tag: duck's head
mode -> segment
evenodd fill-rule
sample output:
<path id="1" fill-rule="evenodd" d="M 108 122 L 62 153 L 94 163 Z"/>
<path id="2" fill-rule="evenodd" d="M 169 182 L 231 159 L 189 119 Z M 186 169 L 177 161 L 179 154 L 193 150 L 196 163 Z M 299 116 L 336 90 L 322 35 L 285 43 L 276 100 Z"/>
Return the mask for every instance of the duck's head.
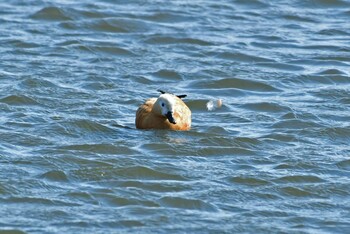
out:
<path id="1" fill-rule="evenodd" d="M 176 100 L 175 101 L 176 96 L 173 95 L 168 93 L 165 93 L 160 95 L 155 103 L 153 108 L 156 113 L 161 115 L 165 117 L 169 120 L 170 123 L 175 124 L 176 124 L 176 120 L 174 118 L 174 112 Z"/>

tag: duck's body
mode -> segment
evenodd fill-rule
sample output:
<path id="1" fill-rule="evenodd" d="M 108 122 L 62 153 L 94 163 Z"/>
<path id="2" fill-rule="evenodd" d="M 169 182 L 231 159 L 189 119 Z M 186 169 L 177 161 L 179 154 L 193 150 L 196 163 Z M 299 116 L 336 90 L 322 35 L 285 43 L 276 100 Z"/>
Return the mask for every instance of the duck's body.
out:
<path id="1" fill-rule="evenodd" d="M 162 94 L 157 98 L 150 98 L 143 104 L 139 107 L 136 113 L 136 118 L 135 120 L 136 128 L 141 129 L 158 129 L 181 130 L 189 130 L 191 126 L 191 111 L 183 101 L 179 98 L 185 96 L 176 96 L 172 94 L 163 92 L 161 90 Z"/>

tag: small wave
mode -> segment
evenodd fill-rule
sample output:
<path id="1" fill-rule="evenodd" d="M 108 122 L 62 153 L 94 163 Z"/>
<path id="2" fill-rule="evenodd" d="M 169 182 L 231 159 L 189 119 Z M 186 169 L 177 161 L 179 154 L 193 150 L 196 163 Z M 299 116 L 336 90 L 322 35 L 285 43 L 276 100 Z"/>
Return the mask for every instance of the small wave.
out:
<path id="1" fill-rule="evenodd" d="M 245 156 L 250 155 L 248 156 L 256 155 L 257 152 L 255 150 L 247 148 L 239 147 L 224 147 L 220 146 L 216 147 L 212 146 L 212 147 L 207 146 L 205 147 L 201 147 L 201 148 L 197 150 L 197 155 L 206 157 L 210 156 L 214 157 L 219 156 L 230 156 L 234 155 L 236 156 L 241 155 Z"/>
<path id="2" fill-rule="evenodd" d="M 270 133 L 272 134 L 268 134 L 262 137 L 262 140 L 267 141 L 272 141 L 273 144 L 279 144 L 283 143 L 292 144 L 294 142 L 298 142 L 298 138 L 294 135 L 293 134 L 279 133 Z"/>
<path id="3" fill-rule="evenodd" d="M 251 177 L 230 177 L 226 179 L 231 183 L 239 184 L 243 185 L 252 186 L 264 186 L 270 184 L 270 182 L 262 179 Z"/>
<path id="4" fill-rule="evenodd" d="M 117 33 L 124 33 L 141 32 L 145 32 L 149 28 L 148 24 L 139 20 L 134 19 L 116 18 L 105 18 L 103 19 L 97 19 L 88 21 L 83 23 L 79 23 L 79 28 L 82 29 L 82 28 L 95 30 L 98 31 Z"/>
<path id="5" fill-rule="evenodd" d="M 33 99 L 24 95 L 11 95 L 0 99 L 1 104 L 2 103 L 5 103 L 9 105 L 39 105 L 39 103 Z"/>
<path id="6" fill-rule="evenodd" d="M 144 40 L 145 43 L 154 44 L 183 44 L 194 45 L 205 46 L 209 46 L 213 45 L 213 43 L 208 41 L 203 40 L 194 38 L 180 38 L 168 36 L 157 35 L 155 36 L 151 36 Z"/>
<path id="7" fill-rule="evenodd" d="M 202 211 L 213 212 L 218 210 L 214 205 L 207 203 L 201 200 L 184 198 L 178 197 L 164 197 L 159 200 L 159 203 L 163 206 L 168 207 L 181 209 L 198 210 Z"/>
<path id="8" fill-rule="evenodd" d="M 236 52 L 238 53 L 228 52 L 221 52 L 223 53 L 212 54 L 215 56 L 222 59 L 232 60 L 234 61 L 250 63 L 264 62 L 268 62 L 270 63 L 275 62 L 274 60 L 257 56 L 250 55 L 242 53 Z"/>
<path id="9" fill-rule="evenodd" d="M 90 6 L 92 7 L 87 10 L 79 10 L 75 9 L 74 12 L 80 16 L 87 19 L 103 18 L 107 17 L 111 17 L 114 15 L 107 12 L 103 12 L 92 8 L 96 7 L 94 6 Z"/>
<path id="10" fill-rule="evenodd" d="M 123 206 L 134 206 L 153 207 L 159 207 L 159 205 L 155 202 L 147 200 L 141 199 L 137 199 L 129 197 L 119 196 L 113 194 L 101 193 L 92 193 L 93 197 L 101 204 L 101 203 L 105 203 L 112 206 L 122 207 Z"/>
<path id="11" fill-rule="evenodd" d="M 127 177 L 136 178 L 143 180 L 169 180 L 186 181 L 187 179 L 181 175 L 172 173 L 170 171 L 164 172 L 155 170 L 151 168 L 143 166 L 136 166 L 134 167 L 124 168 L 119 171 L 120 174 Z"/>
<path id="12" fill-rule="evenodd" d="M 319 72 L 316 74 L 323 75 L 346 75 L 346 73 L 338 69 L 327 69 L 325 70 L 324 70 L 320 72 Z M 350 82 L 350 81 L 349 77 L 347 80 Z M 349 60 L 350 62 L 350 59 Z"/>
<path id="13" fill-rule="evenodd" d="M 280 192 L 288 196 L 299 197 L 306 197 L 327 198 L 332 197 L 337 195 L 346 197 L 350 194 L 346 183 L 338 182 L 340 183 L 324 183 L 306 184 L 300 185 L 300 183 L 297 187 L 297 183 L 293 184 L 295 186 L 283 186 L 279 188 Z"/>
<path id="14" fill-rule="evenodd" d="M 122 146 L 117 146 L 109 144 L 82 144 L 78 145 L 69 145 L 60 147 L 60 149 L 70 150 L 75 151 L 82 151 L 91 152 L 99 154 L 120 154 L 131 155 L 135 152 L 128 147 Z"/>
<path id="15" fill-rule="evenodd" d="M 240 4 L 238 5 L 243 6 L 249 8 L 249 9 L 254 8 L 259 8 L 259 9 L 268 7 L 269 5 L 269 4 L 263 1 L 259 0 L 236 0 L 235 3 Z"/>
<path id="16" fill-rule="evenodd" d="M 156 78 L 159 79 L 165 79 L 170 80 L 179 81 L 183 80 L 183 78 L 181 74 L 176 71 L 172 70 L 162 69 L 150 74 L 151 76 Z"/>
<path id="17" fill-rule="evenodd" d="M 226 89 L 231 88 L 245 90 L 249 91 L 264 92 L 276 92 L 280 91 L 279 89 L 272 86 L 261 81 L 244 79 L 238 78 L 226 78 L 222 79 L 206 81 L 195 81 L 190 85 L 194 86 L 198 88 L 219 89 Z"/>
<path id="18" fill-rule="evenodd" d="M 134 75 L 136 76 L 128 76 L 125 78 L 131 79 L 135 82 L 136 82 L 140 84 L 146 85 L 150 85 L 153 84 L 153 81 L 149 78 L 142 76 Z"/>
<path id="19" fill-rule="evenodd" d="M 205 129 L 205 131 L 206 133 L 212 135 L 229 135 L 229 133 L 224 127 L 220 126 L 210 126 Z"/>
<path id="20" fill-rule="evenodd" d="M 284 40 L 274 42 L 274 40 L 270 41 L 266 41 L 265 42 L 266 38 L 263 38 L 262 41 L 254 41 L 249 44 L 255 47 L 267 49 L 279 49 L 283 48 L 294 49 L 298 49 L 299 47 L 294 41 L 292 42 L 284 42 Z M 263 62 L 266 63 L 278 63 L 276 62 Z M 258 39 L 262 40 L 260 35 Z"/>
<path id="21" fill-rule="evenodd" d="M 304 15 L 292 14 L 288 14 L 281 16 L 287 20 L 290 20 L 299 22 L 304 23 L 318 23 L 318 20 L 315 19 Z"/>
<path id="22" fill-rule="evenodd" d="M 10 197 L 5 199 L 4 200 L 8 203 L 23 204 L 28 204 L 32 205 L 36 204 L 37 205 L 56 206 L 77 206 L 77 204 L 60 200 L 54 199 L 45 198 L 37 197 Z"/>
<path id="23" fill-rule="evenodd" d="M 337 163 L 336 164 L 338 168 L 348 171 L 350 171 L 350 159 L 348 160 L 343 160 Z"/>
<path id="24" fill-rule="evenodd" d="M 290 120 L 282 120 L 272 125 L 273 128 L 282 129 L 303 129 L 314 128 L 318 128 L 323 127 L 322 125 L 315 122 L 303 120 L 297 119 L 292 119 Z"/>
<path id="25" fill-rule="evenodd" d="M 337 88 L 324 88 L 315 90 L 311 92 L 310 92 L 313 96 L 324 99 L 325 100 L 337 103 L 348 103 L 350 99 L 349 95 L 349 91 L 346 89 L 344 89 L 336 87 Z M 341 82 L 338 83 L 341 84 Z"/>
<path id="26" fill-rule="evenodd" d="M 159 171 L 155 169 L 149 167 L 143 166 L 125 166 L 121 168 L 115 168 L 110 165 L 101 165 L 99 164 L 107 164 L 105 163 L 101 163 L 95 160 L 88 163 L 91 163 L 100 165 L 99 167 L 89 168 L 82 168 L 71 172 L 72 176 L 82 180 L 96 181 L 117 178 L 132 180 L 149 181 L 155 180 L 156 181 L 187 181 L 187 178 L 177 173 L 173 173 L 169 171 Z"/>
<path id="27" fill-rule="evenodd" d="M 119 223 L 118 224 L 123 227 L 128 227 L 128 228 L 132 227 L 135 228 L 135 227 L 139 228 L 147 225 L 145 224 L 141 221 L 137 220 L 121 220 L 117 222 Z"/>
<path id="28" fill-rule="evenodd" d="M 68 180 L 68 178 L 66 174 L 62 171 L 56 170 L 51 170 L 53 171 L 49 171 L 41 175 L 40 177 L 48 180 L 52 181 L 67 182 Z"/>
<path id="29" fill-rule="evenodd" d="M 316 176 L 310 175 L 294 175 L 292 176 L 287 176 L 281 177 L 273 181 L 275 182 L 284 184 L 291 183 L 299 183 L 297 184 L 304 183 L 321 183 L 326 181 Z"/>
<path id="30" fill-rule="evenodd" d="M 282 105 L 278 103 L 268 102 L 259 102 L 257 103 L 248 103 L 240 105 L 240 107 L 251 110 L 261 112 L 270 112 L 274 113 L 278 112 L 287 112 L 292 110 L 289 107 L 285 106 Z"/>
<path id="31" fill-rule="evenodd" d="M 350 5 L 350 4 L 348 1 L 340 0 L 305 0 L 307 1 L 303 1 L 303 5 L 310 8 L 314 9 L 315 8 L 334 8 L 349 7 Z"/>
<path id="32" fill-rule="evenodd" d="M 192 16 L 189 14 L 185 14 L 181 11 L 176 11 L 170 12 L 165 11 L 163 12 L 158 12 L 151 14 L 144 15 L 138 16 L 137 17 L 142 19 L 145 20 L 154 22 L 158 24 L 161 23 L 170 23 L 172 24 L 176 23 L 191 22 L 194 20 L 194 16 Z"/>
<path id="33" fill-rule="evenodd" d="M 80 45 L 83 43 L 79 40 L 74 40 L 74 39 L 72 40 L 66 40 L 56 43 L 56 46 L 63 46 L 61 47 L 69 46 L 74 45 L 72 46 Z"/>
<path id="34" fill-rule="evenodd" d="M 37 43 L 31 42 L 24 40 L 14 39 L 10 39 L 12 40 L 8 40 L 1 42 L 7 44 L 7 46 L 13 45 L 15 48 L 28 49 L 37 48 L 41 46 L 41 45 Z"/>
<path id="35" fill-rule="evenodd" d="M 28 233 L 19 229 L 2 228 L 1 228 L 0 233 L 5 234 L 26 234 Z"/>
<path id="36" fill-rule="evenodd" d="M 347 32 L 343 30 L 337 29 L 323 29 L 318 32 L 318 33 L 322 35 L 335 36 L 349 36 L 350 34 L 350 33 Z"/>
<path id="37" fill-rule="evenodd" d="M 311 59 L 316 60 L 318 60 L 326 62 L 344 62 L 344 64 L 348 62 L 350 62 L 350 57 L 346 56 L 336 55 L 323 55 L 321 56 L 316 56 Z M 346 70 L 348 70 L 347 68 Z"/>
<path id="38" fill-rule="evenodd" d="M 346 126 L 342 127 L 330 127 L 322 129 L 319 133 L 319 134 L 323 136 L 327 136 L 330 141 L 333 142 L 341 143 L 346 144 L 349 142 L 350 142 L 350 126 Z"/>
<path id="39" fill-rule="evenodd" d="M 40 88 L 44 88 L 42 89 L 49 88 L 55 88 L 59 87 L 50 81 L 46 80 L 42 78 L 38 79 L 39 78 L 29 78 L 27 79 L 26 79 L 19 84 L 19 86 L 25 89 Z"/>
<path id="40" fill-rule="evenodd" d="M 0 194 L 1 196 L 5 195 L 18 194 L 19 190 L 15 185 L 9 184 L 10 183 L 6 184 L 1 182 L 0 185 Z M 18 175 L 17 172 L 16 175 Z M 5 173 L 4 171 L 3 173 Z"/>
<path id="41" fill-rule="evenodd" d="M 5 141 L 9 142 L 15 146 L 34 147 L 35 147 L 39 145 L 45 146 L 43 145 L 51 145 L 51 143 L 48 139 L 44 138 L 47 136 L 43 135 L 35 135 L 31 133 L 19 133 L 6 132 L 2 132 L 1 135 L 3 141 Z M 32 124 L 28 124 L 29 127 Z M 27 130 L 25 128 L 24 132 Z"/>
<path id="42" fill-rule="evenodd" d="M 114 83 L 110 82 L 88 82 L 80 87 L 82 87 L 82 88 L 96 91 L 97 90 L 108 90 L 116 88 L 116 85 Z M 97 110 L 94 112 L 98 112 Z"/>
<path id="43" fill-rule="evenodd" d="M 139 31 L 144 31 L 147 29 L 143 28 L 148 26 L 144 25 L 139 25 L 138 22 L 134 22 L 131 20 L 111 18 L 105 18 L 101 19 L 92 19 L 84 21 L 65 21 L 59 24 L 62 28 L 70 30 L 88 30 L 97 32 L 118 33 L 129 33 Z"/>
<path id="44" fill-rule="evenodd" d="M 299 75 L 295 77 L 292 78 L 294 79 L 287 78 L 283 80 L 283 85 L 288 84 L 290 88 L 290 85 L 306 87 L 305 86 L 315 87 L 315 85 L 320 84 L 346 84 L 350 83 L 350 79 L 347 75 L 339 74 L 336 73 L 342 73 L 340 70 L 336 69 L 333 69 L 329 70 L 325 70 L 318 73 L 306 75 Z"/>
<path id="45" fill-rule="evenodd" d="M 315 170 L 319 168 L 318 166 L 312 163 L 304 162 L 292 163 L 288 163 L 289 162 L 285 163 L 281 163 L 275 166 L 274 169 L 279 170 L 305 170 L 310 171 Z"/>
<path id="46" fill-rule="evenodd" d="M 73 49 L 78 50 L 84 52 L 92 53 L 96 54 L 101 53 L 113 55 L 118 56 L 135 56 L 135 54 L 131 51 L 127 49 L 114 45 L 107 46 L 87 45 L 79 44 L 81 45 L 76 45 L 72 46 Z"/>
<path id="47" fill-rule="evenodd" d="M 104 20 L 95 20 L 85 24 L 86 25 L 81 25 L 81 26 L 95 30 L 100 31 L 112 32 L 119 33 L 126 33 L 130 31 L 124 26 L 123 26 L 121 22 L 117 20 L 108 20 L 102 19 Z"/>
<path id="48" fill-rule="evenodd" d="M 109 132 L 113 132 L 113 129 L 110 128 L 97 122 L 85 119 L 78 119 L 67 122 L 63 122 L 59 124 L 64 127 L 68 132 L 77 132 L 75 131 L 81 132 L 81 130 L 85 131 L 86 132 L 101 132 L 105 133 Z"/>
<path id="49" fill-rule="evenodd" d="M 127 180 L 129 181 L 125 181 L 118 183 L 118 186 L 128 188 L 132 187 L 133 188 L 138 188 L 144 190 L 158 192 L 179 192 L 184 191 L 190 187 L 183 184 L 177 183 L 176 182 L 176 186 L 173 182 L 168 183 L 153 181 L 143 181 Z"/>
<path id="50" fill-rule="evenodd" d="M 36 19 L 42 20 L 57 21 L 63 21 L 72 20 L 72 18 L 68 16 L 68 15 L 62 8 L 51 6 L 52 7 L 47 7 L 43 8 L 32 15 L 31 14 L 31 18 Z"/>
<path id="51" fill-rule="evenodd" d="M 273 63 L 256 63 L 256 66 L 258 66 L 270 68 L 278 70 L 289 71 L 303 71 L 304 69 L 304 67 L 302 66 L 285 63 L 281 63 L 275 62 Z"/>
<path id="52" fill-rule="evenodd" d="M 105 53 L 110 54 L 121 56 L 134 56 L 135 54 L 129 50 L 128 49 L 122 48 L 115 46 L 95 46 L 91 47 L 90 45 L 90 49 L 101 52 Z"/>
<path id="53" fill-rule="evenodd" d="M 313 51 L 318 51 L 316 50 L 323 51 L 328 51 L 332 53 L 335 51 L 338 51 L 342 49 L 343 48 L 338 45 L 334 45 L 316 44 L 316 43 L 312 45 L 306 45 L 300 46 L 300 49 L 303 49 Z M 324 62 L 323 63 L 321 62 L 316 60 L 313 65 L 319 65 L 317 64 L 324 65 L 336 65 L 343 66 L 347 67 L 348 65 L 349 64 L 343 63 L 336 63 L 328 64 Z"/>
<path id="54" fill-rule="evenodd" d="M 93 204 L 98 205 L 99 203 L 96 198 L 89 193 L 87 192 L 80 192 L 71 191 L 73 192 L 69 192 L 63 195 L 64 197 L 69 199 L 70 201 L 74 201 L 74 202 L 79 204 L 80 203 L 84 204 L 85 203 Z"/>
<path id="55" fill-rule="evenodd" d="M 280 189 L 280 191 L 284 194 L 288 196 L 299 197 L 312 197 L 316 196 L 316 194 L 309 191 L 305 190 L 304 189 L 295 187 L 288 186 Z"/>

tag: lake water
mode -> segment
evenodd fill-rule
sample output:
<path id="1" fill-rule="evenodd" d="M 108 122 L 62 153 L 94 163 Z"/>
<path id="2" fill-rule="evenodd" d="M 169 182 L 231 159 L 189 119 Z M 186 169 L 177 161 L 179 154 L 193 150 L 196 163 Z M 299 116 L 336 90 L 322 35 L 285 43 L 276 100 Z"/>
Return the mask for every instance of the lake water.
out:
<path id="1" fill-rule="evenodd" d="M 278 1 L 256 0 L 174 0 L 170 1 L 124 0 L 83 1 L 63 0 L 13 0 L 0 2 L 0 233 L 286 233 L 347 233 L 350 228 L 350 2 L 345 0 L 284 0 Z M 189 96 L 184 99 L 192 111 L 192 129 L 187 132 L 136 130 L 134 124 L 136 109 L 146 98 L 158 96 L 157 88 Z M 206 103 L 222 99 L 223 107 L 207 111 Z"/>

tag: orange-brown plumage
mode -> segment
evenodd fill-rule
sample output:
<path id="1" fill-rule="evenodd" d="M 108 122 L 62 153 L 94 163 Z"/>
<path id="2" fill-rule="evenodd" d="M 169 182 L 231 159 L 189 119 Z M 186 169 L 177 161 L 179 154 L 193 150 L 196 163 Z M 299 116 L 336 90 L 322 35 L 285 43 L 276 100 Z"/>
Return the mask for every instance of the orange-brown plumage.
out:
<path id="1" fill-rule="evenodd" d="M 145 101 L 138 109 L 136 113 L 136 118 L 135 120 L 136 128 L 141 129 L 158 129 L 181 130 L 189 130 L 191 126 L 191 111 L 187 106 L 179 97 L 172 94 L 167 93 L 163 93 L 157 98 L 151 98 Z"/>

